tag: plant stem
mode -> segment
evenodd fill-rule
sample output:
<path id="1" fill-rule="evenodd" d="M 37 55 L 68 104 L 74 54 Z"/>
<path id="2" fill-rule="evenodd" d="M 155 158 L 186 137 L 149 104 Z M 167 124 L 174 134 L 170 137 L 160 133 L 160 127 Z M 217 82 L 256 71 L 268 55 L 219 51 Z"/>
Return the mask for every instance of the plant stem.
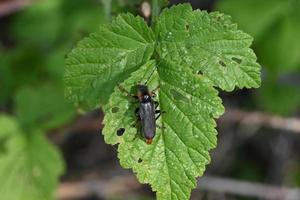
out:
<path id="1" fill-rule="evenodd" d="M 156 19 L 159 15 L 161 7 L 160 9 L 160 7 L 159 0 L 152 0 L 152 6 L 151 4 L 152 14 L 152 25 L 156 20 Z"/>
<path id="2" fill-rule="evenodd" d="M 112 0 L 102 0 L 103 6 L 104 6 L 104 10 L 107 20 L 109 20 L 110 22 L 111 18 L 111 12 Z"/>

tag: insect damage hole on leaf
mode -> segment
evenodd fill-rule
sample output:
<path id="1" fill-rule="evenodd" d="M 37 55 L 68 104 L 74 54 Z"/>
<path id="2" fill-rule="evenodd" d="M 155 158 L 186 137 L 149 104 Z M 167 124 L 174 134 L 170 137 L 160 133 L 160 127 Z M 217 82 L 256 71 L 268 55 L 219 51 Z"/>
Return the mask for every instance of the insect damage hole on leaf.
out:
<path id="1" fill-rule="evenodd" d="M 112 113 L 115 113 L 119 112 L 119 108 L 117 107 L 113 107 L 111 110 Z"/>
<path id="2" fill-rule="evenodd" d="M 124 134 L 125 130 L 125 128 L 121 128 L 117 130 L 117 134 L 118 136 L 122 136 Z"/>
<path id="3" fill-rule="evenodd" d="M 234 57 L 230 58 L 237 63 L 240 64 L 242 63 L 242 60 L 238 58 Z"/>
<path id="4" fill-rule="evenodd" d="M 220 60 L 219 63 L 221 66 L 226 67 L 227 66 L 224 62 Z"/>

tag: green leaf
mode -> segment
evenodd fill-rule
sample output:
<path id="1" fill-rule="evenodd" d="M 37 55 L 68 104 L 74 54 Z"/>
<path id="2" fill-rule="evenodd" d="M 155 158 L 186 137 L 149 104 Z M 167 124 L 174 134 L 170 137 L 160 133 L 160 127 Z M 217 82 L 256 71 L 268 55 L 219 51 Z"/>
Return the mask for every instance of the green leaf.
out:
<path id="1" fill-rule="evenodd" d="M 206 76 L 213 82 L 215 86 L 219 87 L 224 90 L 229 91 L 233 90 L 236 86 L 240 88 L 247 87 L 245 88 L 259 87 L 260 83 L 260 66 L 256 61 L 256 57 L 252 50 L 249 48 L 252 42 L 252 38 L 247 34 L 237 29 L 237 25 L 232 23 L 230 17 L 226 15 L 217 12 L 209 13 L 199 10 L 193 11 L 189 4 L 184 4 L 164 10 L 156 25 L 155 31 L 159 41 L 158 48 L 159 55 L 164 59 L 171 60 L 189 67 L 196 73 L 202 73 Z"/>
<path id="2" fill-rule="evenodd" d="M 10 134 L 10 136 L 5 145 L 5 149 L 4 153 L 0 154 L 0 186 L 1 200 L 47 200 L 54 199 L 54 191 L 58 182 L 58 177 L 63 173 L 63 164 L 60 155 L 55 147 L 48 142 L 40 132 L 36 131 L 29 135 L 28 135 L 21 131 L 16 120 L 3 114 L 0 118 L 0 124 L 1 126 L 0 135 Z"/>
<path id="3" fill-rule="evenodd" d="M 264 1 L 254 0 L 247 0 L 243 1 L 235 0 L 221 0 L 216 8 L 233 16 L 233 19 L 237 21 L 242 28 L 252 34 L 255 38 L 255 50 L 261 63 L 274 71 L 282 72 L 293 71 L 300 69 L 300 57 L 299 53 L 300 49 L 299 45 L 300 41 L 299 37 L 300 31 L 300 13 L 299 15 L 300 4 L 300 0 L 288 0 L 284 1 L 278 0 L 268 0 Z"/>
<path id="4" fill-rule="evenodd" d="M 105 141 L 110 144 L 120 143 L 118 148 L 120 161 L 123 167 L 128 168 L 132 168 L 137 174 L 139 181 L 143 183 L 150 183 L 154 191 L 157 191 L 157 199 L 189 199 L 191 189 L 196 186 L 196 181 L 195 177 L 203 175 L 205 165 L 209 163 L 210 159 L 208 151 L 216 146 L 216 134 L 214 118 L 220 117 L 224 110 L 217 91 L 213 87 L 209 80 L 203 76 L 194 75 L 187 69 L 171 62 L 163 61 L 158 65 L 158 73 L 155 73 L 149 84 L 150 89 L 154 89 L 159 83 L 160 87 L 157 100 L 159 100 L 161 110 L 165 111 L 158 123 L 164 129 L 158 129 L 154 141 L 152 145 L 147 145 L 141 138 L 140 134 L 136 129 L 132 127 L 136 120 L 134 112 L 138 105 L 130 102 L 130 97 L 126 96 L 117 87 L 111 97 L 109 102 L 105 107 L 106 116 L 104 122 L 105 126 L 103 133 L 105 137 Z M 140 82 L 145 82 L 152 72 L 156 65 L 154 61 L 151 61 L 132 74 L 132 76 L 120 85 L 129 91 L 135 88 L 135 83 Z M 125 132 L 123 136 L 117 136 L 117 132 L 119 128 L 125 128 Z"/>
<path id="5" fill-rule="evenodd" d="M 51 44 L 59 38 L 60 30 L 64 25 L 61 19 L 62 11 L 60 7 L 62 0 L 46 0 L 42 1 L 35 1 L 22 12 L 18 13 L 14 16 L 14 20 L 12 20 L 11 30 L 13 35 L 17 40 L 21 44 L 39 44 L 42 46 L 46 46 Z"/>
<path id="6" fill-rule="evenodd" d="M 193 11 L 189 5 L 185 4 L 165 10 L 155 23 L 155 37 L 151 30 L 141 18 L 135 18 L 131 15 L 120 15 L 110 26 L 102 27 L 97 33 L 82 41 L 69 56 L 67 62 L 65 79 L 67 88 L 66 93 L 68 98 L 79 104 L 88 104 L 91 108 L 102 104 L 105 112 L 103 135 L 107 144 L 119 144 L 118 148 L 121 165 L 126 168 L 132 168 L 141 183 L 150 183 L 159 200 L 167 200 L 176 199 L 185 200 L 189 199 L 191 191 L 196 185 L 196 177 L 201 176 L 210 160 L 209 151 L 216 146 L 217 136 L 215 119 L 219 117 L 224 111 L 221 100 L 215 87 L 230 91 L 237 87 L 258 87 L 260 83 L 260 67 L 256 62 L 256 57 L 250 47 L 253 38 L 238 30 L 236 25 L 232 24 L 228 16 L 217 13 L 210 13 L 199 11 Z M 156 128 L 156 135 L 151 145 L 147 145 L 141 133 L 135 112 L 139 105 L 128 93 L 137 94 L 137 84 L 146 84 L 150 90 L 159 87 L 155 100 L 159 102 L 159 109 L 165 112 L 156 122 L 161 128 Z M 134 53 L 135 60 L 127 59 L 129 46 Z M 115 64 L 120 53 L 123 65 Z"/>
<path id="7" fill-rule="evenodd" d="M 103 8 L 104 6 L 104 11 L 108 20 L 109 19 L 111 18 L 112 4 L 112 0 L 102 0 Z"/>
<path id="8" fill-rule="evenodd" d="M 259 101 L 258 104 L 261 108 L 262 109 L 272 113 L 281 115 L 286 116 L 293 114 L 299 110 L 300 106 L 300 95 L 299 90 L 300 90 L 299 86 L 291 85 L 282 83 L 278 83 L 273 81 L 269 81 L 264 83 L 262 87 L 258 90 L 258 96 L 256 100 Z"/>
<path id="9" fill-rule="evenodd" d="M 45 131 L 54 128 L 56 128 L 69 122 L 75 117 L 75 110 L 71 104 L 65 102 L 62 85 L 56 84 L 54 85 L 44 85 L 37 87 L 24 87 L 17 91 L 15 99 L 16 108 L 15 112 L 22 126 L 28 128 L 34 128 L 38 127 Z"/>
<path id="10" fill-rule="evenodd" d="M 267 0 L 263 1 L 257 0 L 246 0 L 242 1 L 238 0 L 219 0 L 215 10 L 217 10 L 230 14 L 234 20 L 238 22 L 240 27 L 244 30 L 248 32 L 255 37 L 255 40 L 260 40 L 261 38 L 268 29 L 270 29 L 288 8 L 289 4 L 289 0 L 285 1 L 277 0 Z"/>
<path id="11" fill-rule="evenodd" d="M 82 105 L 86 105 L 90 108 L 105 104 L 117 83 L 125 80 L 133 71 L 137 70 L 139 66 L 143 64 L 150 59 L 154 49 L 153 33 L 147 26 L 143 19 L 139 17 L 135 17 L 130 14 L 122 14 L 113 21 L 111 25 L 101 27 L 100 30 L 81 41 L 75 49 L 70 53 L 66 62 L 65 76 L 66 92 L 67 98 L 76 103 Z"/>

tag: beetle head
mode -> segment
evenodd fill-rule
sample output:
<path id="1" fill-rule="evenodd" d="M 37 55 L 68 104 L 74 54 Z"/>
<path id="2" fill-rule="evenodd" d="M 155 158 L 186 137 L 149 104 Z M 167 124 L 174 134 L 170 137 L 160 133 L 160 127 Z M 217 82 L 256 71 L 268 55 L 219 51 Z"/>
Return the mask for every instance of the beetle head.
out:
<path id="1" fill-rule="evenodd" d="M 138 85 L 137 87 L 138 91 L 138 95 L 137 95 L 139 99 L 140 102 L 146 102 L 150 101 L 151 97 L 149 94 L 149 91 L 147 86 L 145 85 Z"/>

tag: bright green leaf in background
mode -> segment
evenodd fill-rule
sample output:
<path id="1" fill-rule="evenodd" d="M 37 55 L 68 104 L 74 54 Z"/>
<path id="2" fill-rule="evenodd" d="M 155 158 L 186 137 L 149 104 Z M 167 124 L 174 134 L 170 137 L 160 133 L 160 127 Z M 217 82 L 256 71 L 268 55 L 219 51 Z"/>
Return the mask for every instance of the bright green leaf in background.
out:
<path id="1" fill-rule="evenodd" d="M 300 98 L 299 93 L 300 87 L 294 86 L 299 84 L 292 84 L 283 83 L 279 80 L 282 75 L 289 77 L 291 73 L 300 72 L 300 36 L 300 0 L 288 0 L 284 1 L 278 0 L 268 0 L 264 1 L 254 0 L 246 0 L 242 1 L 238 0 L 219 0 L 216 9 L 232 15 L 233 19 L 238 22 L 241 28 L 253 35 L 255 39 L 254 44 L 254 48 L 259 60 L 265 67 L 265 77 L 267 86 L 263 87 L 259 90 L 258 102 L 261 107 L 267 111 L 285 115 L 290 114 L 300 106 Z M 273 98 L 275 94 L 277 98 Z"/>
<path id="2" fill-rule="evenodd" d="M 236 25 L 231 22 L 230 17 L 219 13 L 210 13 L 199 11 L 192 11 L 191 5 L 183 4 L 165 10 L 157 20 L 152 31 L 140 17 L 134 17 L 130 14 L 123 14 L 119 16 L 109 25 L 100 28 L 100 30 L 80 42 L 74 50 L 68 55 L 65 74 L 66 94 L 69 99 L 81 106 L 93 108 L 100 105 L 104 108 L 105 114 L 103 134 L 107 143 L 112 144 L 119 144 L 118 148 L 121 165 L 126 168 L 132 168 L 141 183 L 149 183 L 157 194 L 157 199 L 162 200 L 178 199 L 182 200 L 189 199 L 191 191 L 196 185 L 196 177 L 201 176 L 210 160 L 209 151 L 217 145 L 215 120 L 225 111 L 215 87 L 230 91 L 236 87 L 243 88 L 259 87 L 260 83 L 260 67 L 256 62 L 256 56 L 250 48 L 252 40 L 250 36 L 238 30 Z M 165 112 L 156 123 L 162 128 L 157 128 L 157 133 L 152 144 L 147 146 L 137 127 L 135 111 L 138 106 L 130 96 L 119 89 L 118 84 L 134 94 L 138 83 L 144 83 L 150 78 L 148 85 L 151 90 L 159 86 L 156 99 L 159 103 L 159 109 Z M 126 128 L 123 136 L 117 136 L 118 128 Z"/>
<path id="3" fill-rule="evenodd" d="M 242 28 L 253 35 L 255 38 L 255 48 L 259 56 L 260 62 L 270 68 L 275 68 L 280 71 L 292 70 L 296 68 L 300 69 L 300 57 L 299 53 L 300 49 L 299 42 L 300 44 L 300 15 L 299 11 L 300 7 L 300 0 L 288 0 L 284 1 L 278 0 L 265 0 L 267 1 L 251 0 L 242 1 L 236 0 L 221 0 L 217 7 L 217 9 L 232 15 L 233 19 L 237 21 Z"/>
<path id="4" fill-rule="evenodd" d="M 62 77 L 64 72 L 64 56 L 70 49 L 75 41 L 80 39 L 89 32 L 97 30 L 97 27 L 105 21 L 100 3 L 92 0 L 74 0 L 70 1 L 58 0 L 33 1 L 28 7 L 10 17 L 8 40 L 8 45 L 0 43 L 0 110 L 6 110 L 16 113 L 16 118 L 4 116 L 0 118 L 0 200 L 53 200 L 57 183 L 63 171 L 63 161 L 56 148 L 48 142 L 44 135 L 49 129 L 58 128 L 73 119 L 75 115 L 74 108 L 68 104 L 64 102 Z"/>
<path id="5" fill-rule="evenodd" d="M 1 126 L 0 135 L 1 146 L 0 157 L 0 200 L 48 200 L 54 198 L 54 192 L 58 182 L 58 178 L 63 172 L 64 167 L 59 153 L 38 130 L 28 134 L 21 130 L 18 123 L 15 118 L 4 115 L 0 115 L 0 128 Z"/>
<path id="6" fill-rule="evenodd" d="M 260 101 L 262 109 L 265 109 L 272 112 L 287 116 L 293 114 L 296 110 L 295 111 L 295 106 L 299 106 L 300 104 L 300 90 L 299 86 L 290 85 L 286 84 L 279 84 L 272 82 L 265 82 L 262 86 L 258 91 L 258 94 L 257 99 Z"/>
<path id="7" fill-rule="evenodd" d="M 69 122 L 74 118 L 75 112 L 72 105 L 65 102 L 63 93 L 63 89 L 57 85 L 44 85 L 36 88 L 32 87 L 23 88 L 18 91 L 16 95 L 15 101 L 16 107 L 16 115 L 19 121 L 23 127 L 27 128 L 38 127 L 43 130 L 47 130 L 59 127 Z"/>

